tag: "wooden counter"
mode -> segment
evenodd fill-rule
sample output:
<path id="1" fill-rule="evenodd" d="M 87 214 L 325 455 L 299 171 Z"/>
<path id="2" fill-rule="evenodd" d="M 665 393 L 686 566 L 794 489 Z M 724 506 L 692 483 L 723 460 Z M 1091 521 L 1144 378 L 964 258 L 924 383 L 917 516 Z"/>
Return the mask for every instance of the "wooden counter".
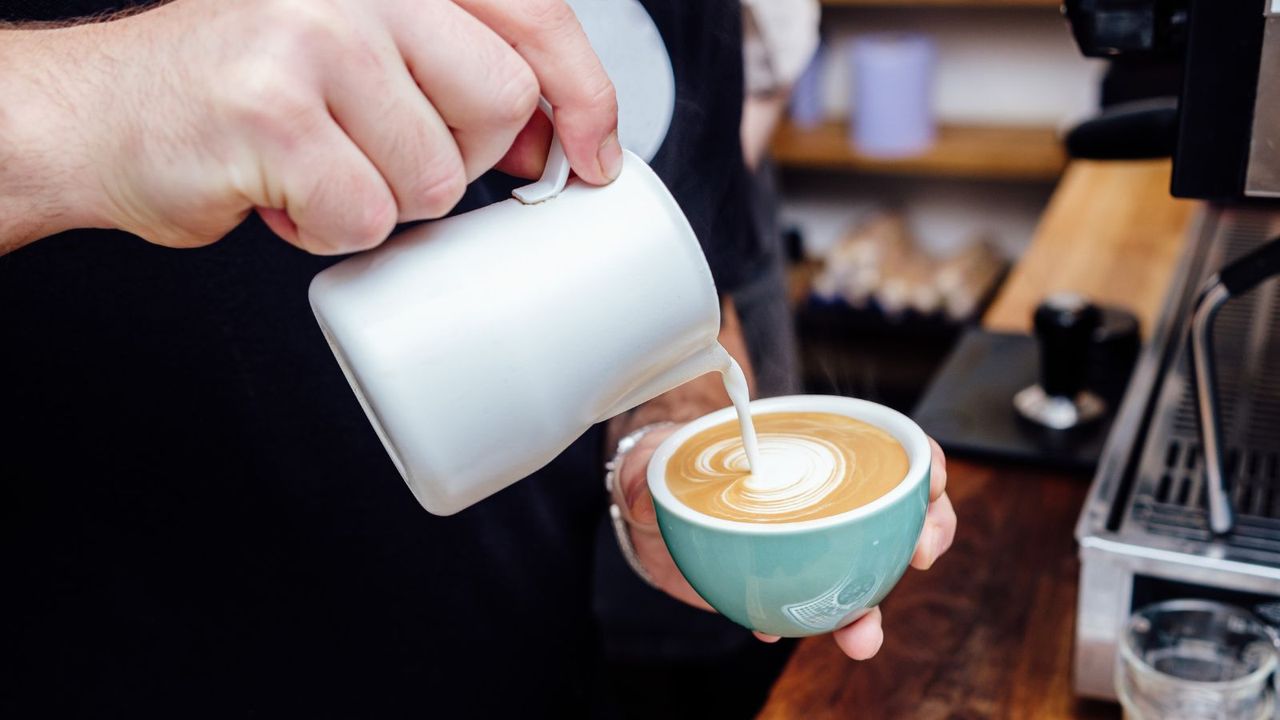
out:
<path id="1" fill-rule="evenodd" d="M 878 657 L 862 664 L 847 661 L 828 637 L 801 641 L 761 714 L 761 718 L 997 718 L 1051 720 L 1058 718 L 1120 718 L 1116 704 L 1076 701 L 1071 688 L 1072 643 L 1079 566 L 1073 532 L 1090 477 L 952 459 L 949 464 L 949 492 L 960 520 L 954 547 L 926 574 L 911 569 L 883 604 L 887 640 Z M 1068 169 L 1024 258 L 1018 264 L 985 318 L 985 325 L 1000 330 L 1027 330 L 1032 310 L 1047 291 L 1067 289 L 1133 308 L 1148 329 L 1155 318 L 1195 204 L 1168 198 L 1168 163 L 1076 163 Z"/>
<path id="2" fill-rule="evenodd" d="M 1032 310 L 1047 293 L 1060 290 L 1078 291 L 1094 301 L 1125 306 L 1139 316 L 1145 337 L 1153 326 L 1182 247 L 1188 224 L 1198 204 L 1169 196 L 1170 168 L 1169 161 L 1123 162 L 1075 161 L 1069 166 L 1043 215 L 1032 243 L 1011 273 L 984 318 L 984 325 L 993 330 L 1030 333 Z"/>

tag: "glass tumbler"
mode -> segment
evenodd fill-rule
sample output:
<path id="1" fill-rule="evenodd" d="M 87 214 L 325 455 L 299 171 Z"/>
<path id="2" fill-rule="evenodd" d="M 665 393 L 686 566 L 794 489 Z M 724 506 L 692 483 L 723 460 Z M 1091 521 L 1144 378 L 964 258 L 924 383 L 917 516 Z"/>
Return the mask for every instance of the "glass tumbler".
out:
<path id="1" fill-rule="evenodd" d="M 1115 686 L 1127 720 L 1270 720 L 1276 716 L 1274 682 L 1277 665 L 1275 633 L 1248 611 L 1231 605 L 1201 600 L 1173 600 L 1146 606 L 1133 614 L 1121 639 Z"/>

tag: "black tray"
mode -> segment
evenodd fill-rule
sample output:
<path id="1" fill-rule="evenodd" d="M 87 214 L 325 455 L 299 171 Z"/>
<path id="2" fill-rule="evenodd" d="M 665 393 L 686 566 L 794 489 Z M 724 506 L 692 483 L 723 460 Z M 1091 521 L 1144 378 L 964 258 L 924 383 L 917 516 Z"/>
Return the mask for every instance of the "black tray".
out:
<path id="1" fill-rule="evenodd" d="M 1128 378 L 1130 367 L 1126 362 L 1112 368 L 1101 364 L 1091 369 L 1092 385 L 1108 404 L 1106 415 L 1088 426 L 1066 431 L 1056 431 L 1036 426 L 1023 419 L 1012 406 L 1013 394 L 1035 382 L 1038 374 L 1038 346 L 1032 337 L 1019 334 L 994 333 L 972 328 L 963 335 L 926 390 L 911 417 L 951 455 L 1018 461 L 1077 471 L 1091 470 L 1096 466 L 1111 423 Z"/>

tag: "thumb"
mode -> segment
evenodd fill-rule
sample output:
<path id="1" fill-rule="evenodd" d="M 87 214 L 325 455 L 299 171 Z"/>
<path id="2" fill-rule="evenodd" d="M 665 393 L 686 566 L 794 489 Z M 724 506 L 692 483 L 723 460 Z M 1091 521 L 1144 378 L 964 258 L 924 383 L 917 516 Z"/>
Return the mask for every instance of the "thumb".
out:
<path id="1" fill-rule="evenodd" d="M 638 446 L 625 459 L 620 478 L 620 488 L 623 498 L 623 504 L 627 512 L 627 521 L 637 525 L 651 525 L 656 523 L 656 512 L 653 507 L 653 501 L 647 485 L 648 466 L 657 445 L 651 445 L 646 447 Z"/>
<path id="2" fill-rule="evenodd" d="M 656 428 L 644 435 L 639 442 L 625 457 L 619 473 L 619 488 L 621 495 L 621 504 L 626 512 L 628 521 L 634 524 L 645 525 L 652 525 L 656 523 L 656 514 L 648 487 L 648 468 L 653 455 L 659 445 L 676 430 L 676 426 Z"/>

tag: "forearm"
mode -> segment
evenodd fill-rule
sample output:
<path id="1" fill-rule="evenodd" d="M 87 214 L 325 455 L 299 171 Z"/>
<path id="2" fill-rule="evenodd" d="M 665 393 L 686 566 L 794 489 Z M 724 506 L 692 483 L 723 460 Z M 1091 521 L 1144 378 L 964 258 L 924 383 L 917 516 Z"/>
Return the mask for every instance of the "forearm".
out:
<path id="1" fill-rule="evenodd" d="M 88 137 L 96 110 L 82 87 L 102 70 L 85 51 L 92 45 L 92 27 L 72 27 L 56 29 L 0 29 L 0 124 L 0 255 L 40 238 L 71 228 L 101 226 L 97 174 Z"/>
<path id="2" fill-rule="evenodd" d="M 657 422 L 687 422 L 730 404 L 719 373 L 711 373 L 700 377 L 660 396 L 610 421 L 607 436 L 607 448 L 613 448 L 621 437 L 638 428 Z M 720 343 L 741 366 L 754 393 L 754 377 L 739 319 L 731 299 L 727 298 L 722 303 L 722 324 L 719 336 Z"/>
<path id="3" fill-rule="evenodd" d="M 744 102 L 741 125 L 741 130 L 744 159 L 749 170 L 754 172 L 758 167 L 768 148 L 769 143 L 786 107 L 790 89 L 783 89 L 766 95 L 749 95 Z"/>

